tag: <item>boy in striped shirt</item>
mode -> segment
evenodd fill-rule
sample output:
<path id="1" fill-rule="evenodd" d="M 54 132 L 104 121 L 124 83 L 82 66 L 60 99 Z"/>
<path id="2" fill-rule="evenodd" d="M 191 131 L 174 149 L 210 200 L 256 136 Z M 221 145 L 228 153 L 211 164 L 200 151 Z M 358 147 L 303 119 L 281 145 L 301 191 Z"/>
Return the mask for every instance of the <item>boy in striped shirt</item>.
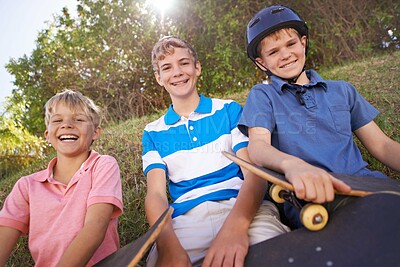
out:
<path id="1" fill-rule="evenodd" d="M 147 179 L 146 214 L 150 224 L 154 224 L 163 211 L 170 205 L 174 208 L 171 222 L 164 228 L 150 254 L 147 266 L 195 266 L 203 264 L 203 266 L 242 266 L 249 246 L 288 231 L 287 227 L 280 222 L 277 208 L 270 202 L 262 200 L 266 190 L 266 182 L 240 168 L 222 155 L 222 151 L 232 152 L 243 158 L 248 159 L 247 150 L 248 139 L 238 130 L 237 124 L 243 108 L 237 103 L 230 100 L 211 99 L 198 94 L 196 87 L 197 80 L 201 73 L 201 66 L 195 51 L 189 43 L 175 36 L 161 38 L 155 45 L 152 52 L 152 62 L 157 82 L 166 89 L 170 95 L 172 103 L 165 115 L 145 127 L 143 135 L 143 168 Z M 166 185 L 168 181 L 169 198 Z"/>

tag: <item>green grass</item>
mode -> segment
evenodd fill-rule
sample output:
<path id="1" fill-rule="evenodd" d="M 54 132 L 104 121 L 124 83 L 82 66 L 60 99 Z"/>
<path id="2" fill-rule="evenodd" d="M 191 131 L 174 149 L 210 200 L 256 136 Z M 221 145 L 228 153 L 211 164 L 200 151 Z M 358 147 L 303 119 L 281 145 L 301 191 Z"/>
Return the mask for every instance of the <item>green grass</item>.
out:
<path id="1" fill-rule="evenodd" d="M 105 128 L 101 137 L 92 147 L 100 153 L 112 155 L 118 160 L 121 170 L 124 204 L 124 213 L 120 219 L 119 230 L 122 246 L 136 239 L 148 229 L 144 207 L 144 200 L 146 189 L 146 182 L 142 171 L 141 154 L 141 137 L 144 126 L 149 122 L 154 120 L 161 115 L 163 111 L 157 111 L 153 115 L 133 119 L 113 125 L 109 125 Z M 342 79 L 354 84 L 361 94 L 377 108 L 381 111 L 376 121 L 387 135 L 400 142 L 400 135 L 398 128 L 400 121 L 400 51 L 397 52 L 380 56 L 375 56 L 363 61 L 348 64 L 330 69 L 318 71 L 326 79 Z M 6 179 L 0 181 L 0 206 L 15 182 L 20 176 L 35 172 L 46 167 L 49 160 L 54 154 Z M 7 266 L 32 266 L 33 264 L 27 249 L 26 238 L 20 241 Z M 395 178 L 400 178 L 400 174 L 385 167 L 369 156 L 365 149 L 361 147 L 365 160 L 370 163 L 372 168 L 380 170 Z M 230 98 L 244 104 L 249 91 L 216 97 Z"/>

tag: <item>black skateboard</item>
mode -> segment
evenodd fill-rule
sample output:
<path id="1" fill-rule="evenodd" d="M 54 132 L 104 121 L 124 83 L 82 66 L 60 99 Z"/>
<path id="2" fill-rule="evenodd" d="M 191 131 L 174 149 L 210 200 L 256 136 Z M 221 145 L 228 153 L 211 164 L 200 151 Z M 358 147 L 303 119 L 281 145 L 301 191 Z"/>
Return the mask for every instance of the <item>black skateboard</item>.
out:
<path id="1" fill-rule="evenodd" d="M 167 221 L 171 216 L 173 210 L 171 207 L 165 211 L 156 222 L 150 229 L 150 230 L 140 237 L 134 241 L 121 248 L 93 266 L 97 267 L 135 267 L 143 257 L 147 251 L 156 239 Z"/>
<path id="2" fill-rule="evenodd" d="M 361 198 L 357 198 L 352 202 L 338 209 L 331 217 L 330 222 L 323 230 L 314 232 L 301 228 L 265 241 L 250 247 L 244 266 L 276 266 L 283 267 L 288 266 L 292 267 L 297 266 L 301 267 L 328 266 L 340 267 L 357 266 L 367 267 L 400 266 L 400 255 L 398 246 L 400 239 L 400 196 L 388 193 L 378 193 Z"/>

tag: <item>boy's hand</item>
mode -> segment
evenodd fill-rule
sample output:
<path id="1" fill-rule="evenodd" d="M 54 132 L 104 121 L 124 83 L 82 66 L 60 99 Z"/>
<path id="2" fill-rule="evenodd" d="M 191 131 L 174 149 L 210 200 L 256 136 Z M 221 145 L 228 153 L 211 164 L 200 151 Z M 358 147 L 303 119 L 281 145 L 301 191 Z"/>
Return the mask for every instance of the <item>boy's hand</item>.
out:
<path id="1" fill-rule="evenodd" d="M 247 228 L 243 231 L 229 225 L 224 224 L 208 251 L 206 256 L 203 262 L 202 267 L 217 266 L 233 266 L 237 267 L 244 266 L 244 261 L 248 251 L 249 243 Z"/>
<path id="2" fill-rule="evenodd" d="M 286 178 L 291 182 L 295 190 L 296 197 L 312 202 L 317 203 L 321 203 L 333 201 L 335 194 L 335 190 L 341 192 L 346 193 L 351 190 L 350 186 L 349 186 L 340 180 L 334 177 L 324 170 L 313 166 L 308 164 L 303 164 L 290 169 L 285 173 Z"/>

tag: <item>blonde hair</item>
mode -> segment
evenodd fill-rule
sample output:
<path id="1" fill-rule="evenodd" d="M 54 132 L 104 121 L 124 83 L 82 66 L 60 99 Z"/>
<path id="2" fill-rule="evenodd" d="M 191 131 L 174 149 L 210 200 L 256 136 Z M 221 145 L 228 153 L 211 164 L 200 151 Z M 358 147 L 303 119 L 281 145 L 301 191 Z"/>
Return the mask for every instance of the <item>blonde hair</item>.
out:
<path id="1" fill-rule="evenodd" d="M 259 43 L 257 47 L 257 53 L 259 56 L 261 55 L 262 47 L 267 37 L 270 38 L 274 38 L 272 39 L 277 40 L 279 39 L 284 35 L 289 35 L 291 38 L 292 34 L 297 35 L 300 39 L 301 37 L 297 30 L 293 28 L 282 28 L 282 29 L 275 31 L 263 38 Z"/>
<path id="2" fill-rule="evenodd" d="M 159 61 L 163 60 L 166 56 L 174 54 L 175 51 L 174 48 L 186 48 L 191 56 L 193 57 L 193 60 L 195 64 L 198 62 L 198 57 L 196 52 L 192 46 L 191 44 L 184 40 L 183 40 L 176 36 L 166 36 L 162 38 L 154 45 L 152 52 L 152 64 L 154 72 L 155 72 L 159 73 L 159 69 L 158 65 Z"/>
<path id="3" fill-rule="evenodd" d="M 45 120 L 46 128 L 48 125 L 53 111 L 54 113 L 54 109 L 58 103 L 63 103 L 69 108 L 74 111 L 80 109 L 89 117 L 95 128 L 99 127 L 101 122 L 101 110 L 92 100 L 87 97 L 83 96 L 80 92 L 76 92 L 68 89 L 67 89 L 55 95 L 49 99 L 45 105 Z"/>

